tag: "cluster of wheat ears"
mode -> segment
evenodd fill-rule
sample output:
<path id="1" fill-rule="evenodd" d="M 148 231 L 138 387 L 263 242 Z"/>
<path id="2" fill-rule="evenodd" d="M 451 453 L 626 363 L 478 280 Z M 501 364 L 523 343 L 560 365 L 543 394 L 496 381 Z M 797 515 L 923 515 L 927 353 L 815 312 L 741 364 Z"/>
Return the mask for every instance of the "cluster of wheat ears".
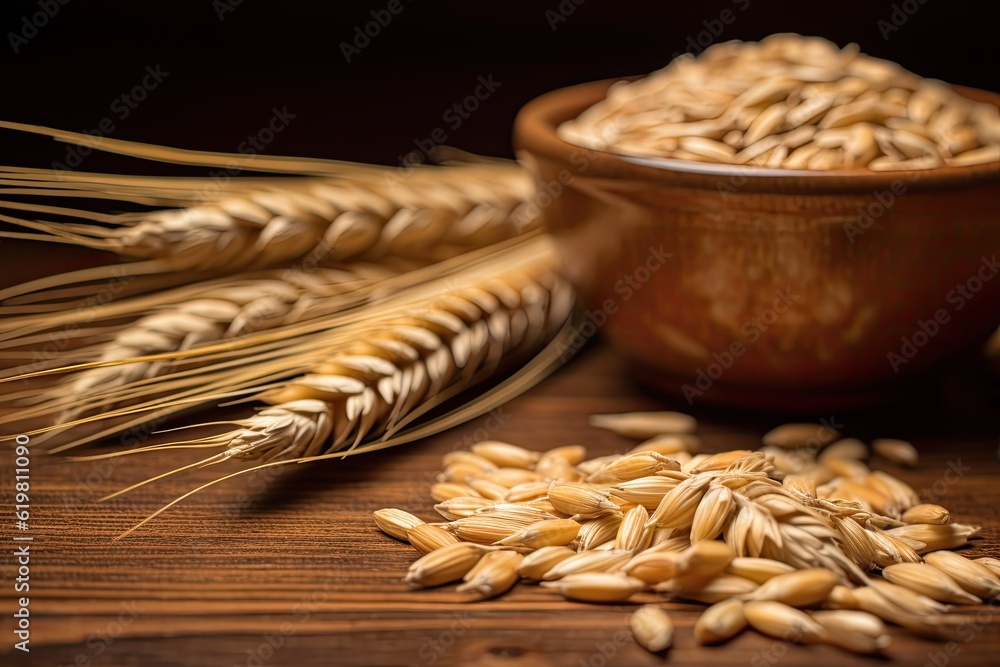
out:
<path id="1" fill-rule="evenodd" d="M 7 433 L 16 429 L 52 452 L 60 452 L 179 413 L 229 402 L 253 402 L 261 406 L 210 435 L 96 456 L 117 456 L 170 448 L 208 448 L 210 456 L 147 480 L 233 459 L 253 461 L 212 483 L 262 467 L 345 456 L 418 439 L 482 414 L 540 380 L 559 365 L 568 335 L 573 295 L 556 271 L 553 248 L 531 214 L 532 179 L 517 163 L 473 158 L 418 168 L 401 180 L 392 168 L 313 159 L 213 154 L 138 144 L 105 138 L 97 148 L 137 158 L 197 166 L 232 166 L 277 176 L 239 178 L 219 189 L 203 178 L 129 176 L 4 167 L 0 219 L 10 227 L 1 237 L 79 245 L 116 254 L 118 262 L 51 276 L 0 289 L 0 389 L 9 408 L 0 418 Z M 63 142 L 88 143 L 86 135 L 2 122 L 0 127 L 50 136 Z M 456 399 L 464 390 L 493 378 L 471 401 Z M 52 205 L 61 196 L 79 207 Z M 114 292 L 115 299 L 94 298 L 101 291 Z M 129 212 L 107 213 L 109 204 Z M 57 350 L 40 357 L 37 348 Z"/>

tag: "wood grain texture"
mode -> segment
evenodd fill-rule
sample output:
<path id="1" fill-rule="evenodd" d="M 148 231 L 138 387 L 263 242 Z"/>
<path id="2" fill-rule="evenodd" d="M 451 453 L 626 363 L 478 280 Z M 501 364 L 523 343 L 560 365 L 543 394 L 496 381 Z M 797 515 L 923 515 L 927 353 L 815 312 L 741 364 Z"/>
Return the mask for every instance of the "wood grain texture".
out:
<path id="1" fill-rule="evenodd" d="M 663 664 L 663 658 L 647 654 L 632 642 L 625 623 L 632 605 L 589 605 L 566 602 L 552 591 L 522 584 L 498 600 L 476 604 L 449 588 L 411 592 L 400 579 L 417 552 L 375 530 L 370 512 L 383 507 L 401 507 L 429 520 L 434 516 L 427 490 L 445 452 L 488 436 L 540 449 L 569 443 L 585 443 L 596 456 L 631 447 L 630 441 L 587 426 L 587 415 L 596 412 L 689 407 L 657 399 L 632 384 L 620 359 L 598 346 L 541 386 L 504 407 L 492 422 L 482 419 L 420 443 L 337 462 L 256 473 L 209 488 L 122 541 L 112 537 L 177 495 L 241 464 L 191 471 L 103 504 L 96 498 L 172 466 L 195 460 L 197 452 L 160 453 L 112 462 L 69 462 L 36 454 L 32 462 L 31 653 L 12 651 L 13 572 L 8 509 L 12 504 L 12 451 L 4 445 L 0 470 L 4 513 L 0 634 L 4 665 L 249 665 L 377 665 L 586 666 Z M 921 466 L 909 471 L 883 461 L 876 464 L 940 499 L 958 521 L 984 525 L 983 536 L 968 553 L 1000 555 L 1000 499 L 995 380 L 979 379 L 980 384 L 945 383 L 924 404 L 854 413 L 797 415 L 811 418 L 832 417 L 848 435 L 909 437 L 921 448 Z M 858 665 L 878 662 L 821 646 L 789 646 L 747 632 L 722 648 L 696 647 L 691 630 L 699 606 L 669 603 L 678 630 L 667 663 L 689 665 Z M 894 630 L 888 656 L 898 664 L 924 665 L 941 653 L 950 667 L 991 664 L 1000 648 L 1000 624 L 969 628 L 969 641 L 950 648 Z M 756 446 L 762 433 L 785 419 L 784 415 L 697 409 L 706 451 Z"/>

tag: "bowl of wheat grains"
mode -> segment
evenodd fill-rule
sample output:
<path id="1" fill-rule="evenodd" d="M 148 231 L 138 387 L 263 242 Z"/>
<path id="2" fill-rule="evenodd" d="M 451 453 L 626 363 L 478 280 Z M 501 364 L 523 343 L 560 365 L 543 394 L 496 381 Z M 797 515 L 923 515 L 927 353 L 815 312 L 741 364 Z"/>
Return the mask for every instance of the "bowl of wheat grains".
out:
<path id="1" fill-rule="evenodd" d="M 683 56 L 650 76 L 592 82 L 551 92 L 524 106 L 514 126 L 518 157 L 537 177 L 539 188 L 534 204 L 558 242 L 564 272 L 577 289 L 589 321 L 580 328 L 584 338 L 598 331 L 633 362 L 637 377 L 688 402 L 810 408 L 858 405 L 899 397 L 959 353 L 982 344 L 1000 323 L 1000 95 L 919 77 L 890 62 L 865 56 L 853 45 L 841 48 L 821 39 L 778 34 L 757 43 L 729 42 L 712 47 L 697 57 Z"/>

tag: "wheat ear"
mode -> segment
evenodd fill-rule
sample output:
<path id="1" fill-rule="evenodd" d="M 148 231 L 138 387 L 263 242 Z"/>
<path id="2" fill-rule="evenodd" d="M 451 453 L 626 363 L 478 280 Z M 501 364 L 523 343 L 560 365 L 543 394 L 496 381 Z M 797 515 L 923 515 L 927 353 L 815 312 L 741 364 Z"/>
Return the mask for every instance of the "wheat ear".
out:
<path id="1" fill-rule="evenodd" d="M 354 263 L 340 269 L 286 270 L 262 278 L 212 282 L 206 285 L 191 285 L 145 297 L 106 304 L 88 315 L 91 323 L 99 324 L 106 318 L 139 317 L 109 336 L 77 347 L 45 363 L 37 361 L 27 368 L 39 371 L 65 366 L 68 360 L 91 362 L 91 366 L 64 382 L 26 395 L 18 404 L 34 408 L 20 410 L 20 419 L 41 418 L 63 424 L 137 401 L 127 390 L 149 379 L 182 368 L 193 369 L 201 362 L 198 358 L 203 351 L 211 362 L 212 344 L 223 343 L 234 352 L 253 343 L 248 334 L 294 325 L 301 335 L 304 323 L 315 322 L 318 329 L 327 326 L 329 317 L 403 289 L 444 277 L 503 249 L 505 244 L 496 245 L 428 266 L 399 259 L 384 259 L 381 264 Z M 50 327 L 73 322 L 74 313 L 68 313 L 69 318 L 49 315 L 19 318 L 22 325 L 5 334 L 0 327 L 0 358 L 6 354 L 1 349 L 21 345 L 44 336 L 38 333 L 47 323 Z M 70 340 L 75 333 L 92 331 L 72 329 L 58 334 Z"/>
<path id="2" fill-rule="evenodd" d="M 454 294 L 405 319 L 387 323 L 387 327 L 363 342 L 346 348 L 310 372 L 264 394 L 259 399 L 277 406 L 270 410 L 280 410 L 303 401 L 327 401 L 332 415 L 328 452 L 359 445 L 363 440 L 393 428 L 429 399 L 438 399 L 446 388 L 465 387 L 478 377 L 491 374 L 506 354 L 516 349 L 533 350 L 566 320 L 570 300 L 564 296 L 566 288 L 557 278 L 509 274 L 501 284 L 488 285 Z M 279 456 L 309 456 L 317 453 L 293 436 L 279 450 Z M 274 457 L 275 445 L 246 447 L 239 455 L 268 460 Z M 260 429 L 251 419 L 240 434 L 231 434 L 231 448 L 247 442 L 247 435 Z"/>
<path id="3" fill-rule="evenodd" d="M 56 175 L 53 171 L 8 169 L 3 184 L 15 186 L 3 192 L 16 195 L 45 194 L 93 196 L 154 205 L 182 205 L 186 208 L 111 215 L 76 209 L 10 201 L 0 202 L 2 208 L 84 219 L 91 224 L 56 222 L 0 214 L 0 220 L 33 230 L 33 234 L 3 231 L 2 236 L 69 243 L 112 252 L 133 261 L 126 269 L 129 276 L 198 270 L 226 272 L 277 265 L 311 255 L 311 261 L 339 261 L 361 257 L 372 259 L 390 254 L 437 259 L 512 236 L 535 223 L 520 209 L 533 190 L 530 176 L 514 163 L 492 162 L 458 166 L 422 168 L 403 180 L 396 169 L 338 162 L 332 178 L 268 179 L 239 179 L 222 193 L 200 197 L 198 179 L 175 179 L 94 174 Z M 122 269 L 100 266 L 32 281 L 0 291 L 0 301 L 54 287 L 111 278 Z M 213 165 L 226 164 L 233 157 L 215 153 Z M 213 184 L 205 178 L 199 184 L 203 191 Z M 145 147 L 169 153 L 177 149 Z M 254 162 L 258 169 L 268 164 L 263 160 Z"/>
<path id="4" fill-rule="evenodd" d="M 389 319 L 372 328 L 362 341 L 351 342 L 330 352 L 328 359 L 314 366 L 313 370 L 257 397 L 273 406 L 240 423 L 240 428 L 212 439 L 225 448 L 224 455 L 271 460 L 281 457 L 297 458 L 357 445 L 365 439 L 388 431 L 426 402 L 440 396 L 447 389 L 468 386 L 472 380 L 491 374 L 505 357 L 515 350 L 535 351 L 567 319 L 572 302 L 567 285 L 547 267 L 540 270 L 512 272 L 471 287 L 458 290 L 421 307 L 408 316 Z"/>
<path id="5" fill-rule="evenodd" d="M 138 225 L 121 225 L 108 229 L 92 226 L 86 234 L 81 230 L 66 231 L 54 223 L 35 223 L 56 238 L 141 260 L 125 265 L 101 266 L 38 279 L 0 291 L 3 300 L 33 292 L 116 277 L 192 271 L 227 273 L 276 265 L 304 258 L 311 264 L 361 259 L 374 260 L 390 255 L 438 260 L 515 235 L 534 225 L 534 219 L 517 213 L 523 199 L 503 194 L 504 200 L 491 202 L 470 198 L 464 191 L 467 173 L 441 174 L 439 199 L 450 199 L 450 207 L 408 204 L 392 197 L 370 193 L 369 202 L 345 201 L 358 199 L 356 189 L 321 185 L 300 193 L 290 189 L 281 196 L 289 206 L 283 210 L 258 209 L 259 219 L 248 220 L 246 200 L 222 202 L 208 206 L 154 212 Z M 524 174 L 514 170 L 490 180 L 500 192 L 517 194 Z M 311 204 L 326 205 L 326 211 L 308 210 Z M 439 171 L 464 171 L 450 166 Z M 423 193 L 430 202 L 436 198 L 429 193 Z M 23 222 L 7 216 L 8 222 Z"/>
<path id="6" fill-rule="evenodd" d="M 254 332 L 274 329 L 290 322 L 303 322 L 347 307 L 360 305 L 375 285 L 384 283 L 385 279 L 400 274 L 383 267 L 370 267 L 366 277 L 347 270 L 322 270 L 312 274 L 291 273 L 282 280 L 261 281 L 220 289 L 210 298 L 190 300 L 145 316 L 119 331 L 112 340 L 96 345 L 100 362 L 122 361 L 137 357 L 147 357 L 191 350 L 214 343 L 237 340 Z M 171 372 L 175 365 L 172 359 L 161 358 L 151 361 L 92 368 L 77 375 L 49 399 L 68 398 L 70 406 L 59 415 L 58 422 L 67 422 L 110 406 L 93 400 L 94 391 L 104 391 Z M 84 348 L 76 353 L 86 354 L 88 349 Z"/>
<path id="7" fill-rule="evenodd" d="M 348 343 L 366 339 L 372 327 L 393 317 L 398 319 L 459 288 L 469 287 L 510 272 L 554 266 L 554 252 L 547 236 L 535 234 L 513 240 L 390 279 L 404 284 L 369 296 L 363 305 L 300 322 L 291 323 L 221 343 L 161 354 L 116 361 L 93 362 L 37 371 L 0 380 L 0 384 L 97 369 L 169 360 L 176 365 L 169 374 L 143 378 L 121 386 L 97 386 L 87 395 L 49 403 L 34 413 L 25 412 L 0 418 L 0 423 L 7 424 L 44 413 L 54 417 L 53 408 L 66 409 L 81 402 L 101 409 L 100 413 L 65 423 L 52 423 L 26 432 L 33 436 L 70 428 L 76 439 L 52 451 L 59 451 L 114 434 L 138 424 L 229 397 L 243 396 L 257 392 L 282 379 L 303 373 Z M 79 425 L 102 422 L 115 424 L 97 433 L 79 435 Z M 511 320 L 515 331 L 525 326 L 524 313 Z M 317 301 L 320 308 L 326 307 L 322 299 Z"/>
<path id="8" fill-rule="evenodd" d="M 402 317 L 396 316 L 370 326 L 364 341 L 352 341 L 330 351 L 325 360 L 312 366 L 312 371 L 261 394 L 258 398 L 273 405 L 234 423 L 235 429 L 213 436 L 157 447 L 218 447 L 221 451 L 201 461 L 165 473 L 118 492 L 123 493 L 157 479 L 198 466 L 215 464 L 234 458 L 255 460 L 273 464 L 319 459 L 408 441 L 434 432 L 434 426 L 400 434 L 404 428 L 465 389 L 493 375 L 499 365 L 535 352 L 565 326 L 573 303 L 569 286 L 548 267 L 507 272 L 481 283 L 453 291 Z M 464 416 L 476 415 L 484 406 L 475 403 L 496 405 L 488 392 L 461 409 Z M 557 362 L 550 351 L 543 365 L 550 370 Z M 522 390 L 532 383 L 522 376 L 515 385 Z M 529 363 L 528 374 L 545 375 Z M 452 419 L 438 423 L 441 428 L 457 423 Z"/>

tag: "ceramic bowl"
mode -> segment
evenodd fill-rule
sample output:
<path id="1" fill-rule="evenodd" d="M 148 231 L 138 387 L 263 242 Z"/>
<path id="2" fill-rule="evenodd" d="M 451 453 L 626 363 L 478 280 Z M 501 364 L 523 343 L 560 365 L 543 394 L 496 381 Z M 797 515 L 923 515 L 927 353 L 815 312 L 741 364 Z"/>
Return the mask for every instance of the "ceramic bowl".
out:
<path id="1" fill-rule="evenodd" d="M 516 119 L 515 140 L 519 159 L 535 174 L 539 188 L 535 203 L 558 246 L 564 272 L 576 288 L 588 319 L 579 332 L 582 339 L 598 333 L 634 362 L 637 377 L 692 404 L 701 402 L 806 409 L 865 404 L 892 397 L 961 351 L 981 344 L 1000 322 L 1000 163 L 912 172 L 798 171 L 706 164 L 681 160 L 635 158 L 580 148 L 558 139 L 555 128 L 604 97 L 612 79 L 556 90 L 527 104 Z M 1000 105 L 1000 95 L 956 87 L 963 96 Z"/>

